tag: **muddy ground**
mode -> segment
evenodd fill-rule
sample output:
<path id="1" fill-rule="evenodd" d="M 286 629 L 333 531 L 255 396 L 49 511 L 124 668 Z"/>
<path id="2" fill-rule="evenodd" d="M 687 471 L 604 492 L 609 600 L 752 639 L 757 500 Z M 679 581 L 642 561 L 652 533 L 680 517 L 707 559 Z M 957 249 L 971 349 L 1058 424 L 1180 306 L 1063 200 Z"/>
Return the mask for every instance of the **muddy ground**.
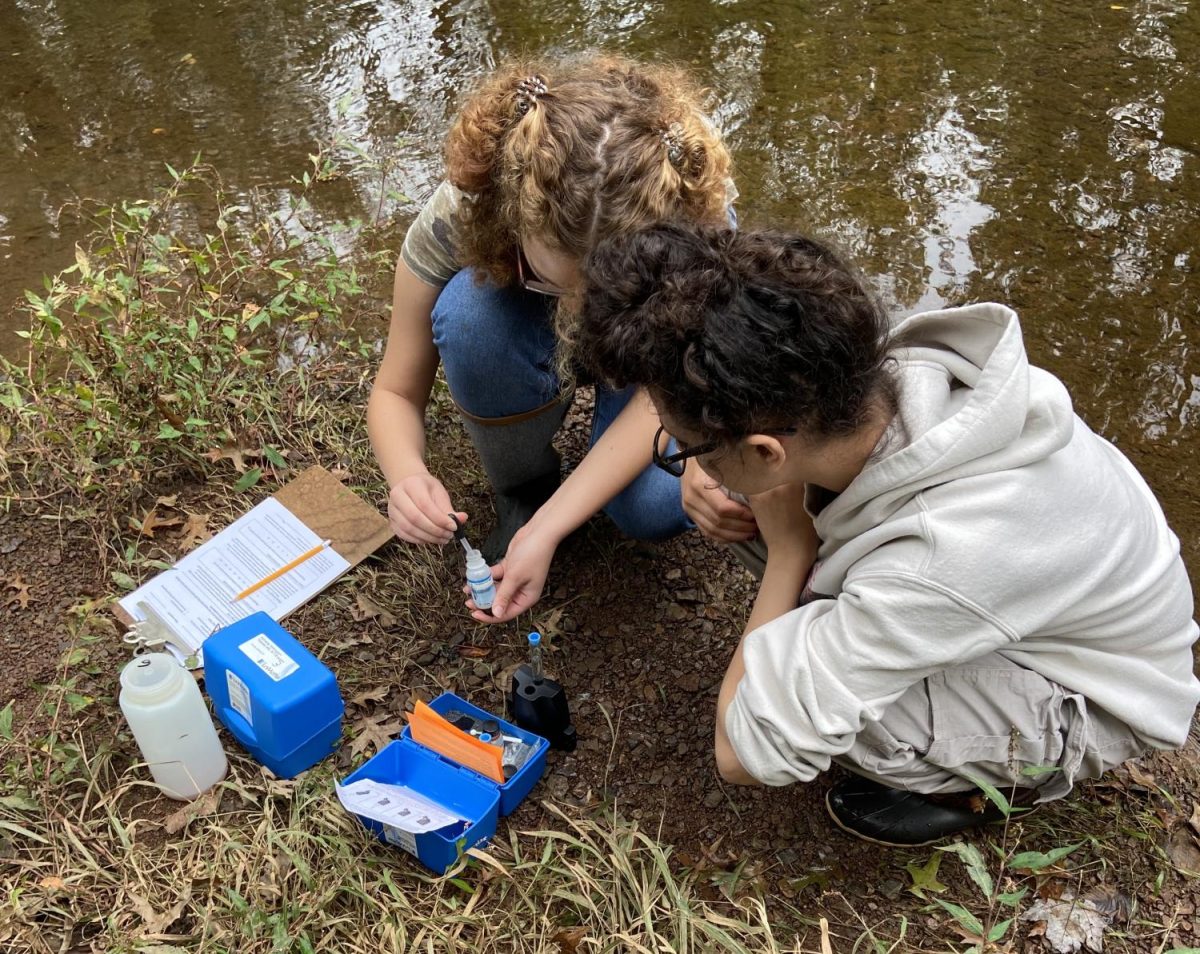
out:
<path id="1" fill-rule="evenodd" d="M 613 806 L 675 848 L 678 864 L 698 871 L 711 894 L 757 888 L 773 899 L 782 920 L 825 914 L 853 938 L 856 925 L 881 925 L 881 938 L 905 915 L 913 924 L 909 937 L 944 947 L 957 937 L 947 914 L 912 894 L 906 863 L 925 864 L 933 849 L 893 850 L 860 842 L 835 829 L 825 814 L 823 797 L 835 775 L 783 789 L 725 786 L 715 772 L 711 742 L 716 690 L 754 598 L 753 580 L 723 551 L 695 533 L 656 547 L 626 540 L 604 519 L 598 517 L 565 543 L 556 561 L 542 602 L 522 625 L 479 627 L 460 606 L 459 561 L 451 549 L 423 562 L 393 542 L 287 622 L 288 627 L 335 671 L 348 704 L 346 743 L 336 757 L 341 771 L 362 762 L 351 741 L 372 724 L 397 730 L 405 706 L 449 688 L 483 707 L 500 713 L 507 672 L 519 661 L 530 622 L 542 628 L 550 643 L 547 667 L 569 690 L 581 742 L 573 754 L 554 753 L 536 796 L 590 812 Z M 1198 882 L 1178 869 L 1200 860 L 1200 830 L 1187 826 L 1200 803 L 1200 760 L 1194 746 L 1184 753 L 1151 756 L 1014 825 L 1011 835 L 1025 849 L 1045 850 L 1081 840 L 1086 844 L 1053 877 L 1038 879 L 1041 892 L 1109 890 L 1128 901 L 1107 939 L 1107 950 L 1163 951 L 1199 943 Z M 12 505 L 0 518 L 0 600 L 0 706 L 12 699 L 19 724 L 49 719 L 38 708 L 39 686 L 58 679 L 73 607 L 112 595 L 114 556 L 98 557 L 98 544 L 113 535 L 73 516 L 59 498 Z M 150 540 L 122 527 L 121 539 L 138 543 L 141 554 L 173 560 L 186 548 L 184 515 L 209 515 L 219 527 L 226 480 L 147 488 L 147 497 L 175 495 L 161 511 L 169 520 Z M 137 753 L 115 705 L 116 673 L 126 655 L 114 628 L 90 650 L 91 675 L 81 674 L 77 690 L 98 699 L 82 714 L 90 732 L 114 738 L 130 764 Z M 456 426 L 442 423 L 435 431 L 431 452 L 454 498 L 471 513 L 487 514 L 486 488 Z M 948 899 L 979 903 L 960 866 L 948 862 L 940 868 Z M 524 830 L 552 824 L 538 798 L 531 798 L 507 824 Z M 574 410 L 562 439 L 568 457 L 578 454 L 586 429 L 586 403 Z M 1016 950 L 1044 950 L 1046 943 L 1026 924 Z M 995 829 L 969 837 L 982 847 L 998 838 Z M 341 473 L 351 484 L 373 482 L 375 475 Z M 415 864 L 397 853 L 398 868 Z"/>

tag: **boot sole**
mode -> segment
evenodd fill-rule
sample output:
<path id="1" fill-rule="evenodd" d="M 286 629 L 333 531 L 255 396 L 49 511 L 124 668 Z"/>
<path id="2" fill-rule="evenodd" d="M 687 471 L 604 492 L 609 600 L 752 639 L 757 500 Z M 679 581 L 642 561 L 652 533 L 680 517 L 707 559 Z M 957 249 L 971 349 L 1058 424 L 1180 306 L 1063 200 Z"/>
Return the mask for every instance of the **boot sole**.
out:
<path id="1" fill-rule="evenodd" d="M 919 842 L 901 842 L 887 841 L 864 834 L 851 828 L 841 821 L 833 810 L 829 800 L 832 789 L 825 794 L 824 802 L 827 814 L 837 827 L 848 834 L 858 839 L 872 844 L 893 848 L 909 848 L 924 847 L 936 844 L 963 832 L 973 830 L 969 828 L 962 829 Z M 1019 817 L 1026 817 L 1041 808 L 1038 803 L 1031 806 L 1023 808 Z M 974 827 L 981 828 L 989 825 L 1002 824 L 1006 819 L 1000 818 Z"/>

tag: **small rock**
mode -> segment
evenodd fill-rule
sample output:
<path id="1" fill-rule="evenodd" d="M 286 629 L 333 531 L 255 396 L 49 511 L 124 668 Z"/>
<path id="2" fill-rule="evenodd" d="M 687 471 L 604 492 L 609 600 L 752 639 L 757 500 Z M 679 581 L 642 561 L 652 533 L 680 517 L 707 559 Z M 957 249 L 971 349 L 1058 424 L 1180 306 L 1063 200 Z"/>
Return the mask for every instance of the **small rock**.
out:
<path id="1" fill-rule="evenodd" d="M 473 669 L 473 673 L 476 678 L 482 679 L 488 677 L 491 672 L 490 667 L 486 664 L 482 662 L 477 662 Z"/>
<path id="2" fill-rule="evenodd" d="M 418 665 L 429 665 L 435 660 L 436 654 L 432 652 L 425 652 L 418 656 L 415 660 Z"/>
<path id="3" fill-rule="evenodd" d="M 666 580 L 671 581 L 679 580 L 682 575 L 682 571 L 677 567 L 668 570 L 665 575 Z"/>
<path id="4" fill-rule="evenodd" d="M 724 794 L 718 790 L 714 790 L 703 797 L 703 805 L 708 808 L 717 808 L 724 800 Z"/>
<path id="5" fill-rule="evenodd" d="M 700 687 L 700 676 L 695 673 L 689 673 L 680 677 L 677 681 L 677 685 L 685 691 L 690 693 L 697 692 Z"/>
<path id="6" fill-rule="evenodd" d="M 678 603 L 673 602 L 668 605 L 666 612 L 667 619 L 678 622 L 687 619 L 690 615 L 686 609 Z"/>

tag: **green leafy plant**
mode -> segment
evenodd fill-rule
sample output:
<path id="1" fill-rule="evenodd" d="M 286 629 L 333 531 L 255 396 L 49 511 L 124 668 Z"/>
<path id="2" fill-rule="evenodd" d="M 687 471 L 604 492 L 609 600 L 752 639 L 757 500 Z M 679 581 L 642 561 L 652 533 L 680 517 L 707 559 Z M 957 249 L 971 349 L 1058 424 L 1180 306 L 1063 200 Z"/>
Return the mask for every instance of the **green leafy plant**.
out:
<path id="1" fill-rule="evenodd" d="M 258 216 L 227 195 L 213 169 L 197 164 L 180 172 L 168 167 L 172 181 L 151 200 L 84 209 L 94 228 L 87 247 L 78 247 L 74 264 L 26 295 L 28 355 L 23 363 L 0 362 L 0 475 L 14 480 L 18 468 L 28 486 L 39 485 L 108 501 L 122 500 L 122 489 L 173 468 L 202 470 L 206 464 L 249 457 L 258 465 L 243 471 L 234 489 L 244 491 L 255 485 L 267 470 L 284 466 L 288 431 L 282 400 L 290 382 L 298 388 L 333 364 L 367 356 L 372 344 L 355 333 L 355 322 L 372 307 L 355 262 L 327 230 L 309 231 L 300 224 L 306 199 L 300 194 L 285 211 Z"/>

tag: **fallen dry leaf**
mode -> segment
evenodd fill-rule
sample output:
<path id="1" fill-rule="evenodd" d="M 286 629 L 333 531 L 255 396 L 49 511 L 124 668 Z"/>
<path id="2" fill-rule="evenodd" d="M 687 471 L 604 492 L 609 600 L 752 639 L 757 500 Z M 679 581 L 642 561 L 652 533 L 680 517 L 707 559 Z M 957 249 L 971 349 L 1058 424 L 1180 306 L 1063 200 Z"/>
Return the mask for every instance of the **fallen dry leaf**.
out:
<path id="1" fill-rule="evenodd" d="M 189 802 L 164 819 L 163 826 L 167 834 L 176 834 L 184 829 L 196 818 L 213 814 L 217 809 L 220 803 L 222 794 L 221 789 L 217 787 Z"/>
<path id="2" fill-rule="evenodd" d="M 179 515 L 160 516 L 156 505 L 140 521 L 130 517 L 130 525 L 143 536 L 153 539 L 157 530 L 174 528 L 183 524 L 183 517 Z"/>
<path id="3" fill-rule="evenodd" d="M 1189 824 L 1196 833 L 1200 835 L 1200 799 L 1193 804 L 1192 813 L 1189 820 Z"/>
<path id="4" fill-rule="evenodd" d="M 210 539 L 214 535 L 208 527 L 210 515 L 185 512 L 186 518 L 182 531 L 181 547 L 184 552 L 188 551 Z"/>
<path id="5" fill-rule="evenodd" d="M 586 934 L 588 930 L 583 926 L 561 929 L 552 936 L 552 942 L 557 943 L 564 954 L 575 954 L 579 944 Z"/>
<path id="6" fill-rule="evenodd" d="M 65 889 L 66 885 L 62 878 L 55 876 L 47 876 L 39 879 L 38 886 L 46 890 L 53 891 Z"/>
<path id="7" fill-rule="evenodd" d="M 385 711 L 374 716 L 364 718 L 356 723 L 354 738 L 350 746 L 351 755 L 355 756 L 367 753 L 371 746 L 377 752 L 382 751 L 402 729 L 402 720 Z"/>
<path id="8" fill-rule="evenodd" d="M 1154 776 L 1147 773 L 1134 761 L 1126 763 L 1129 775 L 1132 781 L 1137 785 L 1147 790 L 1152 790 L 1157 787 Z"/>
<path id="9" fill-rule="evenodd" d="M 221 447 L 212 449 L 202 455 L 206 459 L 214 463 L 224 460 L 230 460 L 238 474 L 245 472 L 246 466 L 244 456 L 251 453 L 253 448 L 240 444 L 225 442 Z"/>
<path id="10" fill-rule="evenodd" d="M 1085 948 L 1090 951 L 1099 952 L 1103 950 L 1103 935 L 1111 920 L 1110 916 L 1103 913 L 1087 898 L 1076 899 L 1071 892 L 1065 891 L 1059 900 L 1039 900 L 1020 916 L 1023 921 L 1043 922 L 1029 934 L 1042 933 L 1046 941 L 1057 954 L 1073 954 Z"/>
<path id="11" fill-rule="evenodd" d="M 6 589 L 16 591 L 5 600 L 4 605 L 9 606 L 17 603 L 21 609 L 27 608 L 32 597 L 30 591 L 30 585 L 24 581 L 22 576 L 18 574 L 6 579 Z"/>
<path id="12" fill-rule="evenodd" d="M 155 911 L 153 907 L 146 899 L 131 891 L 127 892 L 134 909 L 143 921 L 143 936 L 160 935 L 180 917 L 191 895 L 191 881 L 185 885 L 183 893 L 177 902 L 172 907 L 160 914 Z"/>
<path id="13" fill-rule="evenodd" d="M 474 645 L 463 644 L 456 647 L 456 651 L 459 656 L 464 658 L 481 659 L 488 657 L 493 650 L 489 647 L 485 647 Z"/>
<path id="14" fill-rule="evenodd" d="M 1200 877 L 1200 846 L 1195 835 L 1186 827 L 1181 826 L 1173 830 L 1167 838 L 1166 849 L 1167 854 L 1173 866 L 1182 873 L 1194 877 Z"/>
<path id="15" fill-rule="evenodd" d="M 369 702 L 381 702 L 391 691 L 391 686 L 380 686 L 360 692 L 351 698 L 351 705 L 362 706 Z"/>
<path id="16" fill-rule="evenodd" d="M 359 622 L 376 619 L 384 629 L 389 629 L 397 625 L 394 615 L 383 609 L 364 593 L 360 591 L 356 595 L 356 605 L 350 608 L 351 617 Z"/>

